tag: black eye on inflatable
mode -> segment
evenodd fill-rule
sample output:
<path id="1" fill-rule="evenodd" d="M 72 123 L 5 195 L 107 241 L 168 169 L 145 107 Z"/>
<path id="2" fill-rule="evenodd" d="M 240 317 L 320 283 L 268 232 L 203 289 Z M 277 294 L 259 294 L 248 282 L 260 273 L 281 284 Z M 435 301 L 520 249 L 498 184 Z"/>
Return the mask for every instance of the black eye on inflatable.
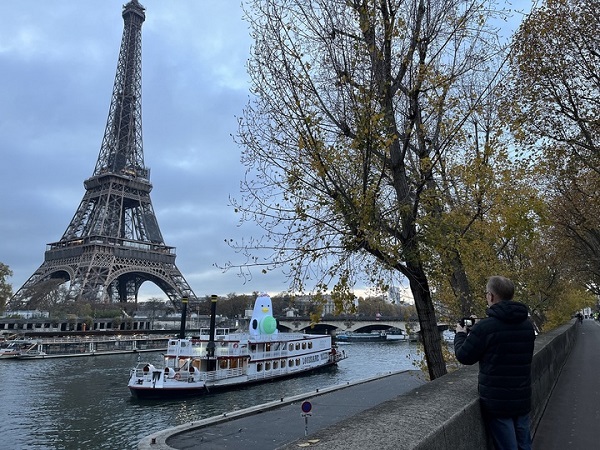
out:
<path id="1" fill-rule="evenodd" d="M 257 319 L 253 319 L 251 324 L 252 328 L 256 330 L 258 327 L 258 321 Z"/>

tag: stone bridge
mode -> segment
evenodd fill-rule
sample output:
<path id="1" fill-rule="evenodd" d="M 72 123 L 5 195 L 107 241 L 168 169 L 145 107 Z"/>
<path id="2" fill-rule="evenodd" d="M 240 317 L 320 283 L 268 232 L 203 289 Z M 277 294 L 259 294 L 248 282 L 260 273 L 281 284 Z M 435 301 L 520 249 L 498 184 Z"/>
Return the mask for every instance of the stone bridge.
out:
<path id="1" fill-rule="evenodd" d="M 280 331 L 299 332 L 304 332 L 320 334 L 327 334 L 345 332 L 361 332 L 368 333 L 372 331 L 385 330 L 392 328 L 397 328 L 406 333 L 407 323 L 409 328 L 412 332 L 419 331 L 420 327 L 418 322 L 407 322 L 397 318 L 380 317 L 336 318 L 323 318 L 317 323 L 312 322 L 309 317 L 280 317 L 278 320 L 278 328 Z M 442 331 L 448 329 L 448 324 L 438 324 L 438 328 Z"/>

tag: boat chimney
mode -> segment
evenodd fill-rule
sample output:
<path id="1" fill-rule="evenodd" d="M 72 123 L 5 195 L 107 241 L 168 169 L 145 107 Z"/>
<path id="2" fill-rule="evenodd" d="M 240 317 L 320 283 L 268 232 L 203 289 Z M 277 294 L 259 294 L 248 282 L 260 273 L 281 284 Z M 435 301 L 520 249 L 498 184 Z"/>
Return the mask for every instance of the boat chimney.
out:
<path id="1" fill-rule="evenodd" d="M 210 322 L 209 341 L 207 345 L 207 355 L 209 359 L 208 364 L 208 370 L 211 371 L 216 369 L 216 365 L 213 359 L 215 354 L 215 333 L 216 311 L 217 295 L 212 294 L 211 297 L 211 305 Z"/>
<path id="2" fill-rule="evenodd" d="M 184 340 L 185 336 L 186 318 L 187 314 L 188 296 L 183 296 L 181 302 L 182 300 L 182 308 L 181 321 L 179 338 Z"/>

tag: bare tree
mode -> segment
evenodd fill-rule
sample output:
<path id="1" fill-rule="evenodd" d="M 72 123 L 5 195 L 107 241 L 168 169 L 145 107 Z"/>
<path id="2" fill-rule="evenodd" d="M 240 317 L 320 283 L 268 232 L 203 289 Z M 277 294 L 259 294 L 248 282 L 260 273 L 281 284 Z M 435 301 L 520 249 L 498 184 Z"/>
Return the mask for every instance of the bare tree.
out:
<path id="1" fill-rule="evenodd" d="M 392 282 L 408 279 L 419 317 L 429 374 L 432 380 L 446 373 L 430 286 L 424 263 L 422 219 L 433 213 L 431 203 L 423 200 L 438 196 L 441 165 L 448 153 L 460 150 L 463 127 L 487 89 L 471 90 L 466 100 L 464 86 L 503 53 L 495 32 L 486 21 L 498 13 L 492 0 L 248 0 L 246 11 L 255 43 L 248 67 L 254 96 L 242 115 L 237 140 L 243 147 L 242 159 L 247 167 L 242 200 L 233 201 L 243 220 L 255 221 L 266 231 L 261 239 L 231 244 L 245 251 L 250 264 L 262 265 L 265 270 L 284 265 L 290 266 L 291 288 L 300 292 L 308 288 L 321 292 L 329 290 L 341 309 L 353 304 L 352 288 L 359 279 L 384 289 Z M 269 249 L 272 253 L 263 262 L 255 251 Z"/>

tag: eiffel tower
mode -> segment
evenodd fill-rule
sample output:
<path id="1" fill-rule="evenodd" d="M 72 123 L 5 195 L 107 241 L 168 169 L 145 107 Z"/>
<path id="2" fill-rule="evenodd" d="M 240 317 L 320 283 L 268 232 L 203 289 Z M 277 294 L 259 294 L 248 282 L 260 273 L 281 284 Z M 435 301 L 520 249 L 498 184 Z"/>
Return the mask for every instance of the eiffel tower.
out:
<path id="1" fill-rule="evenodd" d="M 137 296 L 142 282 L 151 281 L 161 288 L 178 310 L 183 297 L 197 298 L 175 264 L 175 248 L 165 245 L 150 199 L 152 185 L 149 180 L 150 170 L 144 166 L 142 139 L 141 101 L 141 28 L 145 18 L 145 8 L 136 0 L 132 0 L 123 7 L 124 28 L 108 117 L 99 155 L 92 176 L 83 182 L 86 192 L 66 231 L 58 242 L 48 244 L 43 263 L 15 294 L 8 304 L 10 309 L 33 308 L 44 305 L 50 296 L 63 284 L 70 281 L 66 300 L 96 302 L 137 302 Z"/>

